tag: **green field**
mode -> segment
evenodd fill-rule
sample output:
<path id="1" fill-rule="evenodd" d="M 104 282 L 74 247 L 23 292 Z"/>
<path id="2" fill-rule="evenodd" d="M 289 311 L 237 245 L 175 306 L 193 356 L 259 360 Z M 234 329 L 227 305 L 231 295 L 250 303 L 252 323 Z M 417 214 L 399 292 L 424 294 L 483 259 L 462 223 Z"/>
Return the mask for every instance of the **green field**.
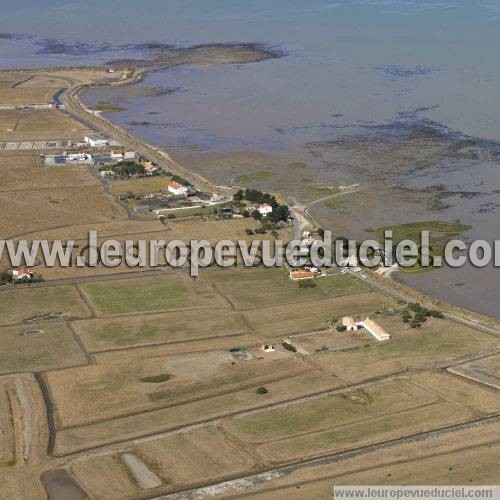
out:
<path id="1" fill-rule="evenodd" d="M 210 285 L 196 283 L 190 278 L 184 275 L 174 275 L 150 278 L 139 278 L 119 280 L 109 283 L 105 282 L 89 284 L 82 287 L 94 304 L 98 312 L 103 315 L 108 315 L 190 308 L 221 307 L 225 305 L 223 299 L 216 294 Z"/>
<path id="2" fill-rule="evenodd" d="M 300 288 L 299 283 L 290 280 L 287 273 L 281 269 L 257 269 L 259 270 L 235 271 L 228 271 L 207 273 L 201 278 L 206 281 L 215 284 L 226 297 L 234 304 L 237 309 L 249 309 L 268 306 L 317 300 L 332 297 L 357 294 L 369 291 L 361 282 L 347 275 L 330 275 L 326 277 L 315 279 L 315 288 Z"/>

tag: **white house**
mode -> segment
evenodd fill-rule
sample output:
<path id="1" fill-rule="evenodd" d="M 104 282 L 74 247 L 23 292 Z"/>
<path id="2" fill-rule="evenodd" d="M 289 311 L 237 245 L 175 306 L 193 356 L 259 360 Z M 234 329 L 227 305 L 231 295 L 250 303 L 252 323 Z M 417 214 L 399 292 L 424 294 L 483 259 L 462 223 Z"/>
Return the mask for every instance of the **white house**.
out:
<path id="1" fill-rule="evenodd" d="M 368 318 L 358 324 L 363 327 L 374 337 L 380 342 L 390 340 L 391 337 L 378 323 Z"/>
<path id="2" fill-rule="evenodd" d="M 210 201 L 213 202 L 218 202 L 223 201 L 226 197 L 224 193 L 217 192 L 213 192 L 211 195 Z"/>
<path id="3" fill-rule="evenodd" d="M 105 146 L 109 144 L 109 140 L 107 138 L 100 134 L 89 134 L 88 136 L 84 136 L 84 141 L 90 145 L 92 147 L 100 147 Z"/>
<path id="4" fill-rule="evenodd" d="M 86 163 L 91 164 L 93 160 L 91 155 L 87 153 L 71 153 L 66 156 L 66 163 L 73 163 L 84 164 Z"/>
<path id="5" fill-rule="evenodd" d="M 186 194 L 188 192 L 188 188 L 174 181 L 172 181 L 168 186 L 168 191 L 173 194 L 178 196 Z"/>
<path id="6" fill-rule="evenodd" d="M 259 206 L 258 210 L 261 215 L 265 216 L 273 212 L 273 210 L 272 206 L 266 203 L 264 203 Z"/>
<path id="7" fill-rule="evenodd" d="M 346 327 L 347 331 L 354 331 L 358 330 L 358 326 L 356 322 L 352 317 L 348 316 L 342 319 L 342 325 Z"/>

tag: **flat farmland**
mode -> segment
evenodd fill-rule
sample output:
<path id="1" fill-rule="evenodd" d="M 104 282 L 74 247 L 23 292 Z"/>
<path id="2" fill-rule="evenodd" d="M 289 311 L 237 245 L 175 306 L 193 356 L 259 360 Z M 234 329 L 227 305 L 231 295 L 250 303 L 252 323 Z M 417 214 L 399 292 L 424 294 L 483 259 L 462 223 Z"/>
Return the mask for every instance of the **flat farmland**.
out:
<path id="1" fill-rule="evenodd" d="M 117 195 L 123 195 L 128 193 L 132 193 L 135 195 L 139 195 L 154 192 L 159 192 L 167 189 L 167 187 L 171 180 L 171 177 L 164 175 L 156 175 L 158 176 L 153 176 L 130 180 L 122 180 L 112 181 L 110 185 L 112 192 Z"/>
<path id="2" fill-rule="evenodd" d="M 160 277 L 125 279 L 116 281 L 112 283 L 99 283 L 89 284 L 82 287 L 90 298 L 101 315 L 114 315 L 119 314 L 149 312 L 176 309 L 222 307 L 226 305 L 222 297 L 218 295 L 209 283 L 196 281 L 186 275 L 180 273 L 173 275 L 165 275 Z"/>
<path id="3" fill-rule="evenodd" d="M 111 349 L 159 343 L 165 343 L 188 342 L 200 339 L 205 339 L 228 335 L 248 333 L 250 330 L 242 314 L 224 309 L 212 309 L 214 310 L 192 311 L 187 315 L 183 312 L 176 312 L 135 316 L 124 318 L 111 318 L 74 322 L 73 325 L 87 347 L 91 351 L 103 351 Z"/>
<path id="4" fill-rule="evenodd" d="M 283 439 L 296 435 L 307 434 L 321 430 L 338 427 L 360 421 L 366 421 L 368 426 L 374 418 L 428 405 L 437 402 L 438 398 L 425 390 L 407 382 L 401 381 L 392 381 L 371 386 L 366 388 L 329 396 L 309 402 L 294 404 L 283 408 L 267 411 L 241 418 L 233 418 L 224 425 L 225 429 L 240 439 L 251 442 L 260 443 L 266 443 Z"/>
<path id="5" fill-rule="evenodd" d="M 372 336 L 365 331 L 359 330 L 348 335 L 343 332 L 338 332 L 335 328 L 328 332 L 304 335 L 300 335 L 293 338 L 293 342 L 309 353 L 322 352 L 329 350 L 333 351 L 357 349 L 361 347 L 375 342 Z"/>
<path id="6" fill-rule="evenodd" d="M 95 498 L 103 499 L 128 499 L 137 498 L 139 494 L 143 491 L 134 480 L 120 458 L 120 454 L 98 456 L 88 460 L 75 462 L 71 467 L 71 471 L 86 492 L 91 492 Z"/>
<path id="7" fill-rule="evenodd" d="M 357 293 L 357 294 L 317 300 L 307 304 L 307 313 L 295 304 L 280 305 L 247 311 L 243 313 L 251 326 L 261 335 L 265 337 L 284 336 L 300 333 L 324 330 L 331 328 L 337 319 L 346 315 L 369 314 L 395 304 L 390 299 L 376 292 Z M 307 298 L 307 292 L 303 295 Z"/>
<path id="8" fill-rule="evenodd" d="M 38 110 L 0 110 L 0 141 L 16 141 L 69 139 L 82 140 L 88 129 L 84 127 L 60 111 L 55 109 L 50 111 Z"/>
<path id="9" fill-rule="evenodd" d="M 86 358 L 63 323 L 50 324 L 44 323 L 38 325 L 34 324 L 23 326 L 3 327 L 0 332 L 0 340 L 2 347 L 0 354 L 0 373 L 38 371 L 61 368 L 86 364 Z"/>
<path id="10" fill-rule="evenodd" d="M 58 188 L 71 187 L 94 186 L 100 185 L 96 177 L 91 174 L 89 167 L 84 166 L 80 167 L 40 167 L 37 155 L 18 155 L 16 156 L 2 156 L 0 163 L 0 174 L 2 178 L 1 192 L 8 191 L 22 190 L 26 191 L 44 188 Z"/>
<path id="11" fill-rule="evenodd" d="M 55 315 L 56 319 L 60 317 L 65 319 L 78 318 L 85 318 L 90 316 L 89 310 L 81 299 L 75 288 L 71 286 L 54 286 L 52 287 L 39 287 L 16 289 L 6 289 L 0 291 L 0 321 L 3 325 L 16 324 L 20 324 L 29 320 L 41 320 L 50 315 Z"/>
<path id="12" fill-rule="evenodd" d="M 260 453 L 271 462 L 284 462 L 290 460 L 307 458 L 326 453 L 331 453 L 367 445 L 401 436 L 414 434 L 452 423 L 462 422 L 473 418 L 474 414 L 470 411 L 452 403 L 443 402 L 421 408 L 411 409 L 405 412 L 373 418 L 369 422 L 355 423 L 328 430 L 262 445 L 258 448 Z"/>
<path id="13" fill-rule="evenodd" d="M 328 498 L 334 485 L 361 484 L 378 484 L 401 485 L 427 484 L 428 479 L 432 478 L 431 484 L 470 484 L 472 479 L 473 484 L 494 484 L 498 473 L 497 461 L 495 457 L 500 451 L 499 444 L 491 444 L 491 436 L 497 435 L 500 429 L 500 424 L 491 424 L 434 436 L 430 439 L 425 439 L 382 448 L 365 454 L 355 454 L 327 464 L 306 466 L 283 476 L 258 484 L 244 492 L 229 489 L 220 497 L 242 498 L 248 495 L 258 499 L 291 498 L 301 500 L 305 498 Z"/>
<path id="14" fill-rule="evenodd" d="M 443 319 L 429 319 L 419 329 L 413 329 L 403 322 L 398 316 L 390 317 L 382 315 L 373 316 L 392 336 L 391 340 L 381 343 L 376 342 L 361 348 L 356 351 L 314 354 L 313 360 L 327 371 L 336 375 L 349 382 L 354 382 L 415 368 L 432 368 L 436 365 L 447 364 L 452 364 L 462 356 L 496 348 L 498 344 L 498 340 L 491 336 L 465 326 Z"/>
<path id="15" fill-rule="evenodd" d="M 215 428 L 205 428 L 177 434 L 160 439 L 143 443 L 136 447 L 137 453 L 148 462 L 157 464 L 160 474 L 168 478 L 173 486 L 186 485 L 230 476 L 234 474 L 243 474 L 252 470 L 255 466 L 255 459 L 242 448 L 241 444 L 232 441 L 226 434 Z"/>
<path id="16" fill-rule="evenodd" d="M 449 371 L 470 379 L 490 386 L 497 389 L 500 389 L 500 355 L 495 355 L 483 359 L 465 363 L 449 369 Z"/>
<path id="17" fill-rule="evenodd" d="M 241 310 L 258 308 L 287 303 L 295 303 L 311 301 L 332 297 L 364 293 L 369 290 L 358 280 L 346 275 L 331 275 L 327 277 L 315 280 L 316 288 L 300 288 L 298 283 L 290 280 L 287 273 L 282 269 L 253 269 L 244 271 L 238 270 L 227 270 L 216 272 L 206 273 L 199 278 L 214 284 L 230 301 L 236 308 Z"/>
<path id="18" fill-rule="evenodd" d="M 110 197 L 104 194 L 101 185 L 78 187 L 9 192 L 0 192 L 0 217 L 2 217 L 2 237 L 30 232 L 38 229 L 72 225 L 81 223 L 104 222 L 114 219 L 124 219 L 126 215 L 124 210 Z"/>
<path id="19" fill-rule="evenodd" d="M 45 374 L 52 395 L 59 428 L 88 424 L 157 408 L 172 406 L 194 400 L 273 381 L 311 371 L 310 367 L 297 359 L 291 358 L 268 361 L 263 360 L 237 361 L 227 351 L 186 355 L 168 358 L 162 357 L 138 360 L 134 363 L 124 363 L 105 366 L 97 365 L 49 372 Z"/>
<path id="20" fill-rule="evenodd" d="M 491 414 L 500 411 L 500 392 L 487 386 L 474 383 L 464 378 L 452 375 L 442 371 L 437 371 L 433 372 L 424 372 L 413 375 L 411 379 L 445 398 L 451 399 L 472 409 L 483 414 Z"/>
<path id="21" fill-rule="evenodd" d="M 179 239 L 185 242 L 193 240 L 198 240 L 205 239 L 212 243 L 228 239 L 234 241 L 240 239 L 248 241 L 251 238 L 245 233 L 246 229 L 254 230 L 260 226 L 253 218 L 243 218 L 239 219 L 211 220 L 198 219 L 185 221 L 169 221 L 170 229 L 167 236 L 169 240 Z M 257 240 L 268 240 L 272 238 L 269 234 L 265 235 L 255 235 L 251 237 Z"/>
<path id="22" fill-rule="evenodd" d="M 147 344 L 143 346 L 135 346 L 131 348 L 126 347 L 122 349 L 102 351 L 98 351 L 94 352 L 94 357 L 98 364 L 114 364 L 126 361 L 133 362 L 137 359 L 146 358 L 153 356 L 173 356 L 185 353 L 198 353 L 216 351 L 228 351 L 233 348 L 238 347 L 253 347 L 260 344 L 257 336 L 247 333 L 237 334 L 237 335 L 214 337 L 202 339 L 168 343 L 156 344 Z M 194 312 L 190 310 L 190 315 Z"/>
<path id="23" fill-rule="evenodd" d="M 337 378 L 325 375 L 318 371 L 295 376 L 291 379 L 284 379 L 273 382 L 267 382 L 265 386 L 269 392 L 264 395 L 257 394 L 255 387 L 235 391 L 171 407 L 165 408 L 88 425 L 64 429 L 57 431 L 55 453 L 59 455 L 63 455 L 113 442 L 137 438 L 143 436 L 175 429 L 179 427 L 193 424 L 247 410 L 261 408 L 267 405 L 285 402 L 295 398 L 307 396 L 319 391 L 327 391 L 338 387 L 342 383 Z"/>
<path id="24" fill-rule="evenodd" d="M 11 106 L 16 105 L 41 104 L 50 104 L 54 95 L 58 90 L 58 87 L 28 87 L 18 86 L 14 88 L 0 88 L 0 105 L 7 105 Z"/>
<path id="25" fill-rule="evenodd" d="M 12 73 L 0 75 L 0 104 L 7 105 L 47 104 L 51 103 L 54 95 L 59 89 L 68 85 L 68 82 L 57 78 L 25 73 Z"/>
<path id="26" fill-rule="evenodd" d="M 15 461 L 15 433 L 13 423 L 13 417 L 11 409 L 11 403 L 9 393 L 9 388 L 12 389 L 13 383 L 7 380 L 0 380 L 0 466 L 13 465 Z"/>

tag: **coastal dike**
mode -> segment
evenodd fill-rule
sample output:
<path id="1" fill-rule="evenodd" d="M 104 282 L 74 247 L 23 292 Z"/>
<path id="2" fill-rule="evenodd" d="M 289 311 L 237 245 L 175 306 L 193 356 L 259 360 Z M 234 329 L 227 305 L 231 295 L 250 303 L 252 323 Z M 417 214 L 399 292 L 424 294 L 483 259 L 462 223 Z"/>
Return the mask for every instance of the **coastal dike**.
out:
<path id="1" fill-rule="evenodd" d="M 120 142 L 125 146 L 134 150 L 149 160 L 155 162 L 164 170 L 180 176 L 184 178 L 200 189 L 206 191 L 214 191 L 221 188 L 215 185 L 203 177 L 188 170 L 178 163 L 173 160 L 167 153 L 153 146 L 142 141 L 125 130 L 100 115 L 87 108 L 82 102 L 80 98 L 81 93 L 94 86 L 87 84 L 75 84 L 61 96 L 61 101 L 65 105 L 67 113 L 85 125 Z M 137 72 L 132 70 L 127 78 L 121 81 L 114 83 L 114 85 L 126 85 L 140 80 L 143 76 L 144 72 Z"/>

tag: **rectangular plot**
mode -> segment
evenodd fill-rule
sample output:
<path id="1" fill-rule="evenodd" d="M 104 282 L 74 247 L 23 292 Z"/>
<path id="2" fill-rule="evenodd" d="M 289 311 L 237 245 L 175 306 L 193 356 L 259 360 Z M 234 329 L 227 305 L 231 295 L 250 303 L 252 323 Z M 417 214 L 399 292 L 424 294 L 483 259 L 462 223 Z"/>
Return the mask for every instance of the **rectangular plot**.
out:
<path id="1" fill-rule="evenodd" d="M 87 364 L 85 356 L 63 323 L 57 324 L 45 324 L 5 327 L 0 329 L 0 341 L 2 345 L 0 352 L 0 373 L 40 371 Z"/>
<path id="2" fill-rule="evenodd" d="M 38 287 L 18 289 L 9 289 L 0 291 L 0 322 L 5 325 L 8 324 L 19 324 L 31 320 L 35 320 L 40 321 L 46 319 L 54 319 L 85 318 L 90 316 L 88 309 L 73 286 L 60 286 Z"/>
<path id="3" fill-rule="evenodd" d="M 176 312 L 121 318 L 100 319 L 75 322 L 73 325 L 90 351 L 100 351 L 110 349 L 160 343 L 166 343 L 185 342 L 222 336 L 240 334 L 249 332 L 249 328 L 241 314 L 223 309 L 214 309 L 216 310 L 192 311 L 187 315 L 183 312 Z"/>
<path id="4" fill-rule="evenodd" d="M 86 285 L 82 287 L 92 300 L 100 314 L 107 315 L 177 309 L 211 307 L 222 307 L 226 305 L 224 301 L 214 290 L 212 286 L 200 284 L 185 275 L 179 274 L 174 276 L 166 275 L 161 277 L 118 280 L 112 283 L 98 283 Z"/>
<path id="5" fill-rule="evenodd" d="M 292 303 L 306 302 L 333 297 L 363 293 L 368 291 L 367 287 L 359 281 L 347 275 L 333 275 L 315 280 L 316 287 L 312 288 L 300 288 L 299 283 L 290 280 L 287 273 L 282 269 L 260 269 L 256 270 L 211 272 L 205 274 L 200 278 L 215 284 L 228 299 L 234 304 L 236 308 L 241 310 Z"/>

